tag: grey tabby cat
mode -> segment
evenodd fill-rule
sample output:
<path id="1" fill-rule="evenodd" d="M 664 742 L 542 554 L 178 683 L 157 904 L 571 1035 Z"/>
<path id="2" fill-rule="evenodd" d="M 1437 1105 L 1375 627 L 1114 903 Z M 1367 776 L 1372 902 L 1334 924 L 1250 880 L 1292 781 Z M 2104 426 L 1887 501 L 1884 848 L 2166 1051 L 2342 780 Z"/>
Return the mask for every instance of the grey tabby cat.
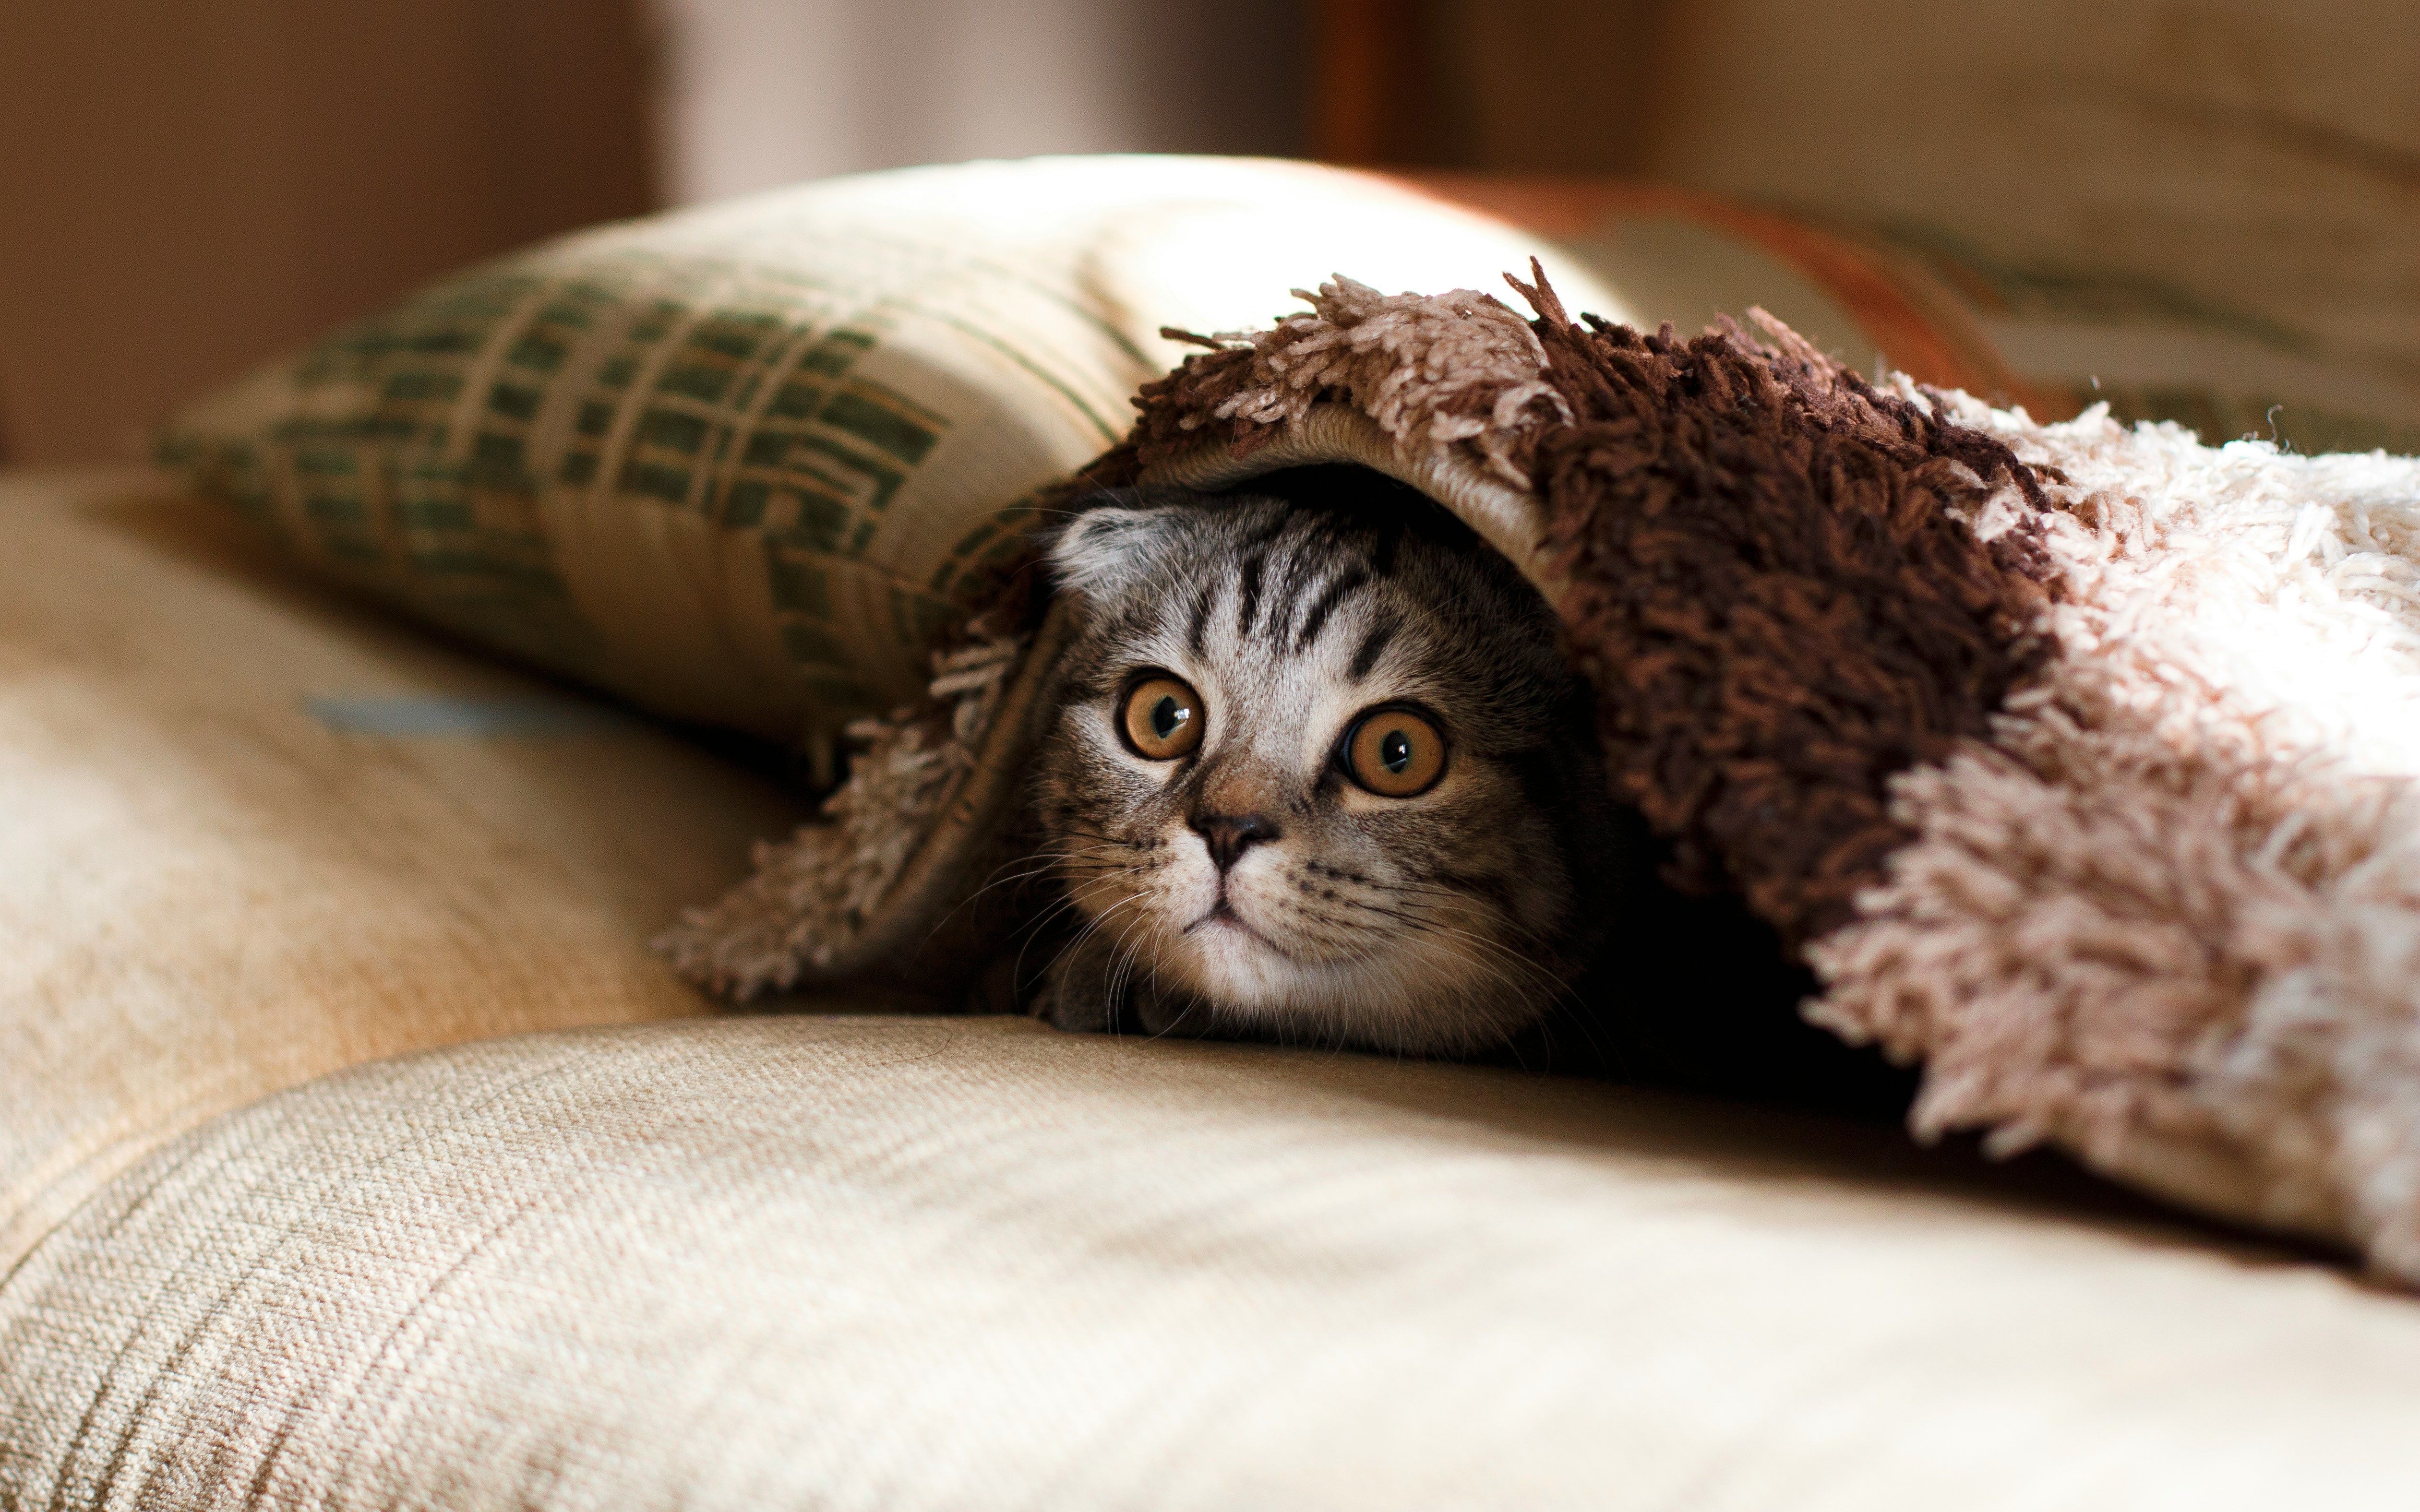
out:
<path id="1" fill-rule="evenodd" d="M 1607 911 L 1609 816 L 1586 693 L 1560 654 L 1552 611 L 1512 567 L 1442 509 L 1406 488 L 1354 508 L 1159 489 L 1107 495 L 1062 529 L 1048 553 L 1058 584 L 1083 614 L 1033 789 L 1045 847 L 1080 930 L 1047 970 L 1035 1011 L 1065 1029 L 1234 1034 L 1450 1055 L 1499 1043 L 1538 1019 L 1581 965 Z"/>

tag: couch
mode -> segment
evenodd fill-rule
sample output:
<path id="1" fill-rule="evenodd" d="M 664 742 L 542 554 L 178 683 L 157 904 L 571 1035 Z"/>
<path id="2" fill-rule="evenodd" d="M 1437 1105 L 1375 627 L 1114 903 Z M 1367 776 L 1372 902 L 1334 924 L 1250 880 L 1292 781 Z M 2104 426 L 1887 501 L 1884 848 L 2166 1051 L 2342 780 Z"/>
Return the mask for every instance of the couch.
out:
<path id="1" fill-rule="evenodd" d="M 2178 1219 L 2044 1159 L 1994 1165 L 1964 1147 L 1917 1149 L 1899 1130 L 1604 1083 L 1321 1052 L 1060 1036 L 1020 1019 L 932 1016 L 858 992 L 719 1018 L 644 948 L 650 931 L 745 871 L 749 842 L 796 822 L 800 805 L 760 751 L 708 743 L 520 673 L 315 585 L 144 471 L 8 474 L 0 493 L 0 1507 L 932 1507 L 2341 1508 L 2406 1506 L 2420 1477 L 2420 1308 L 2337 1260 Z"/>

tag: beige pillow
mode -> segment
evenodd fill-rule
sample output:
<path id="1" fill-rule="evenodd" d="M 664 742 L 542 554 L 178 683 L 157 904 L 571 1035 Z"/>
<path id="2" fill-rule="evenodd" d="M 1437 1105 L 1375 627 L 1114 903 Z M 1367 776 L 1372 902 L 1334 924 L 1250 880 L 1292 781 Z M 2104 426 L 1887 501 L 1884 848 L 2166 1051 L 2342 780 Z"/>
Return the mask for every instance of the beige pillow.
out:
<path id="1" fill-rule="evenodd" d="M 823 746 L 851 717 L 886 710 L 922 688 L 935 635 L 985 595 L 1031 521 L 1017 501 L 1109 447 L 1127 428 L 1132 393 L 1183 355 L 1162 325 L 1207 331 L 1261 325 L 1340 267 L 1388 287 L 1490 286 L 1539 249 L 1536 237 L 1382 179 L 1304 164 L 1220 159 L 1097 158 L 967 164 L 838 179 L 574 236 L 455 276 L 192 409 L 169 428 L 164 455 L 207 492 L 235 503 L 315 566 L 472 637 L 677 715 Z M 1552 255 L 1552 269 L 1590 308 L 1621 308 L 1575 262 Z"/>

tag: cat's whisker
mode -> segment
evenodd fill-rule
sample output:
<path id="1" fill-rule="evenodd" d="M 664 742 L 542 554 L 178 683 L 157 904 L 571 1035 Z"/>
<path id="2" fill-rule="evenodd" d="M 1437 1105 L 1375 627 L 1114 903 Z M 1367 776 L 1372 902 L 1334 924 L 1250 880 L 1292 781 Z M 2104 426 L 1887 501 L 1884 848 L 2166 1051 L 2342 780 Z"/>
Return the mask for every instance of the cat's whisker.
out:
<path id="1" fill-rule="evenodd" d="M 1070 881 L 1082 881 L 1088 876 L 1096 876 L 1115 872 L 1135 870 L 1139 863 L 1116 860 L 1113 856 L 1094 854 L 1062 856 L 1053 857 L 1043 868 L 1044 872 L 1056 871 L 1067 876 Z"/>
<path id="2" fill-rule="evenodd" d="M 1364 912 L 1392 919 L 1415 930 L 1450 933 L 1490 949 L 1498 951 L 1532 969 L 1544 971 L 1500 942 L 1445 923 L 1430 915 L 1414 913 L 1342 896 L 1333 901 Z M 1464 895 L 1448 894 L 1459 901 Z"/>
<path id="3" fill-rule="evenodd" d="M 1568 994 L 1568 989 L 1559 978 L 1497 941 L 1429 917 L 1340 895 L 1331 900 L 1360 912 L 1400 922 L 1412 932 L 1449 937 L 1451 955 L 1513 995 L 1524 995 L 1543 989 L 1551 995 Z M 1372 948 L 1386 937 L 1373 932 L 1355 930 L 1348 943 L 1359 948 L 1355 953 L 1366 960 L 1373 953 Z M 1316 925 L 1327 925 L 1326 943 L 1342 944 L 1334 932 L 1343 921 L 1307 908 L 1299 914 Z M 1486 955 L 1473 955 L 1473 948 Z"/>
<path id="4" fill-rule="evenodd" d="M 1010 971 L 1011 983 L 1023 981 L 1023 964 L 1026 955 L 1044 929 L 1058 916 L 1075 908 L 1074 900 L 1063 898 L 1019 931 L 1024 935 Z M 1053 964 L 1057 961 L 1062 951 L 1053 953 Z M 1043 970 L 1046 976 L 1050 967 L 1046 965 Z"/>
<path id="5" fill-rule="evenodd" d="M 1407 932 L 1436 937 L 1453 959 L 1517 998 L 1539 994 L 1577 1002 L 1577 998 L 1564 980 L 1499 941 L 1436 918 L 1435 908 L 1415 898 L 1409 907 L 1393 907 L 1353 895 L 1347 884 L 1322 889 L 1318 901 L 1342 906 L 1366 918 L 1382 918 L 1403 925 Z M 1323 929 L 1321 944 L 1353 946 L 1358 958 L 1368 959 L 1388 936 L 1382 932 L 1353 928 L 1349 939 L 1340 939 L 1336 932 L 1345 921 L 1301 900 L 1295 900 L 1296 918 Z M 1452 903 L 1468 903 L 1468 895 L 1453 889 L 1423 884 L 1407 884 L 1403 887 Z M 1408 1003 L 1421 994 L 1398 985 L 1395 995 Z"/>
<path id="6" fill-rule="evenodd" d="M 995 888 L 1020 884 L 1049 873 L 1058 867 L 1056 859 L 1039 859 L 1030 856 L 1011 860 L 995 869 L 988 880 L 954 908 L 952 914 L 972 903 Z M 1023 868 L 1011 874 L 1002 876 L 1012 867 Z M 950 916 L 944 916 L 944 924 Z"/>
<path id="7" fill-rule="evenodd" d="M 1129 849 L 1142 850 L 1158 848 L 1156 842 L 1145 842 L 1070 828 L 1063 832 L 1066 836 L 1077 839 L 1094 841 Z"/>
<path id="8" fill-rule="evenodd" d="M 1469 953 L 1466 942 L 1448 939 L 1446 948 L 1472 970 L 1484 974 L 1504 987 L 1517 991 L 1522 985 L 1522 980 L 1504 969 L 1501 964 Z"/>
<path id="9" fill-rule="evenodd" d="M 1117 982 L 1117 952 L 1125 943 L 1134 921 L 1130 918 L 1120 930 L 1112 946 L 1110 964 L 1105 972 L 1105 988 L 1108 993 L 1108 1001 L 1113 1006 L 1121 1000 Z M 1110 918 L 1147 894 L 1147 890 L 1131 896 L 1096 917 L 1078 938 L 1078 943 L 1105 927 Z"/>
<path id="10" fill-rule="evenodd" d="M 1086 938 L 1102 928 L 1112 916 L 1149 895 L 1150 888 L 1140 888 L 1096 913 L 1089 915 L 1086 923 L 1071 945 L 1079 944 Z"/>
<path id="11" fill-rule="evenodd" d="M 1123 1002 L 1133 967 L 1141 950 L 1141 944 L 1130 942 L 1138 925 L 1146 935 L 1152 928 L 1148 920 L 1129 919 L 1125 926 L 1122 926 L 1113 955 L 1110 976 L 1110 1001 Z"/>
<path id="12" fill-rule="evenodd" d="M 1576 1003 L 1576 995 L 1561 978 L 1497 941 L 1441 923 L 1430 922 L 1417 927 L 1430 933 L 1444 934 L 1495 953 L 1497 958 L 1517 968 L 1537 985 L 1556 995 L 1568 996 Z"/>
<path id="13" fill-rule="evenodd" d="M 1420 894 L 1467 903 L 1472 895 L 1466 891 L 1438 884 L 1415 880 L 1407 880 L 1394 885 L 1405 893 Z M 1518 937 L 1529 940 L 1544 939 L 1543 931 L 1499 911 L 1499 916 L 1506 929 Z"/>
<path id="14" fill-rule="evenodd" d="M 1501 942 L 1446 922 L 1430 913 L 1417 914 L 1341 896 L 1334 901 L 1396 920 L 1416 932 L 1450 936 L 1492 953 L 1519 969 L 1537 985 L 1547 987 L 1554 994 L 1570 995 L 1570 988 L 1558 975 L 1545 969 Z M 1447 889 L 1434 889 L 1458 902 L 1466 896 Z"/>
<path id="15" fill-rule="evenodd" d="M 1024 955 L 1050 920 L 1064 913 L 1081 913 L 1080 901 L 1071 894 L 1061 898 L 1026 928 L 1027 937 L 1011 967 L 1012 980 L 1021 976 Z M 1097 927 L 1097 920 L 1088 920 L 1073 938 L 1063 943 L 1053 956 L 1053 964 L 1064 959 Z M 1134 897 L 1144 896 L 1140 890 Z"/>

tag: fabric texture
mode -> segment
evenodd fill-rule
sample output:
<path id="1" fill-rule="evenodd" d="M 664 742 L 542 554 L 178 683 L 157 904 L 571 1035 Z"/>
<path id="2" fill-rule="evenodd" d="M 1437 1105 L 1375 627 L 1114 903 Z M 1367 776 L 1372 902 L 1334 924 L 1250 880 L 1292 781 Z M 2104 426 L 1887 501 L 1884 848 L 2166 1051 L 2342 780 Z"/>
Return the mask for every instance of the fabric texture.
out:
<path id="1" fill-rule="evenodd" d="M 1832 988 L 1814 1012 L 1822 1022 L 1929 1063 L 1917 1128 L 1985 1127 L 2009 1146 L 2054 1138 L 2101 1165 L 2211 1207 L 2284 1227 L 2351 1237 L 2382 1270 L 2420 1282 L 2420 461 L 2380 455 L 2299 457 L 2255 441 L 2207 449 L 2173 427 L 2128 431 L 2098 414 L 2048 429 L 1945 400 L 1962 423 L 2003 433 L 2053 484 L 2054 507 L 2030 513 L 2058 591 L 2043 623 L 2056 650 L 2008 702 L 1993 733 L 1899 783 L 1894 812 L 1915 834 L 1850 926 L 1814 952 Z"/>
<path id="2" fill-rule="evenodd" d="M 2078 1217 L 2073 1177 L 1999 1170 L 1861 1130 L 1500 1072 L 1300 1053 L 1059 1035 L 1022 1021 L 785 1018 L 530 1036 L 367 1066 L 254 1104 L 165 1149 L 78 1211 L 0 1287 L 0 1505 L 141 1509 L 322 1508 L 1213 1508 L 2065 1509 L 2400 1508 L 2420 1471 L 2420 1313 L 2333 1272 L 2175 1228 L 2136 1210 Z"/>
<path id="3" fill-rule="evenodd" d="M 154 475 L 122 471 L 0 477 L 0 1274 L 64 1214 L 161 1141 L 277 1088 L 377 1056 L 518 1030 L 694 1015 L 707 1006 L 643 948 L 647 933 L 684 899 L 727 885 L 743 868 L 751 838 L 795 824 L 801 805 L 779 784 L 751 777 L 641 718 L 443 646 L 298 574 L 234 522 L 203 514 Z"/>

